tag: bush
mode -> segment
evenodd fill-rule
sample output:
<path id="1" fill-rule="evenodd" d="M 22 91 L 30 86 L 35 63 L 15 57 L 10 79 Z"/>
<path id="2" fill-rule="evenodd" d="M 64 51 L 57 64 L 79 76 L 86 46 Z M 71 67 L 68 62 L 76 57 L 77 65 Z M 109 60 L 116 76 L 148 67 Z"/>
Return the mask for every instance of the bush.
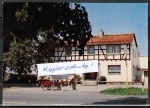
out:
<path id="1" fill-rule="evenodd" d="M 104 76 L 100 76 L 99 81 L 107 81 L 106 77 Z M 106 82 L 101 82 L 98 84 L 106 84 Z"/>
<path id="2" fill-rule="evenodd" d="M 99 80 L 100 81 L 107 81 L 106 77 L 105 76 L 101 76 Z"/>
<path id="3" fill-rule="evenodd" d="M 135 77 L 135 81 L 140 81 L 141 79 L 142 74 L 140 72 L 139 74 L 135 74 L 134 77 Z"/>

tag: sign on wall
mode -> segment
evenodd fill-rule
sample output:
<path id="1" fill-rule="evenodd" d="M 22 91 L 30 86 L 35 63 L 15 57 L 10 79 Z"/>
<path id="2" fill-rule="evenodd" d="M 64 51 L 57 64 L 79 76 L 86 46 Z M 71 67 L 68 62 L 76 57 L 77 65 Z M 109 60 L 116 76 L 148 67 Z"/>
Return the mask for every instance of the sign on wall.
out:
<path id="1" fill-rule="evenodd" d="M 90 61 L 85 61 L 69 62 L 57 63 L 53 63 L 37 64 L 38 73 L 38 76 L 52 75 L 56 75 L 71 74 L 83 73 L 98 72 L 98 60 L 92 60 Z"/>

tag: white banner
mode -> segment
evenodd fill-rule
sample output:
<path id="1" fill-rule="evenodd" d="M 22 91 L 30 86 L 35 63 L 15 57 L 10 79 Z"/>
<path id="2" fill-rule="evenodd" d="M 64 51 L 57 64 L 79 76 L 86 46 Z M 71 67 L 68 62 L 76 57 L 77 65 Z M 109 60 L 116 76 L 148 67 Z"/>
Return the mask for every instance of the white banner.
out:
<path id="1" fill-rule="evenodd" d="M 98 60 L 92 60 L 90 61 L 83 61 L 71 62 L 55 63 L 49 63 L 41 64 L 37 64 L 38 72 L 38 76 L 52 75 L 56 75 L 71 74 L 83 73 L 98 72 Z"/>

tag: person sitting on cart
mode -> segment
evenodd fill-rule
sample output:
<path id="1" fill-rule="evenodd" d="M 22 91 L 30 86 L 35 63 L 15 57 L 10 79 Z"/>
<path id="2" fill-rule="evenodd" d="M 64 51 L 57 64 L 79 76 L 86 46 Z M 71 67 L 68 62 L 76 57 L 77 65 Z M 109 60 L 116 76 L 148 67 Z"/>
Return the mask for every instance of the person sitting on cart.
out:
<path id="1" fill-rule="evenodd" d="M 52 75 L 50 75 L 49 79 L 50 77 L 50 81 L 52 81 L 53 85 L 55 81 L 56 80 L 54 80 Z"/>

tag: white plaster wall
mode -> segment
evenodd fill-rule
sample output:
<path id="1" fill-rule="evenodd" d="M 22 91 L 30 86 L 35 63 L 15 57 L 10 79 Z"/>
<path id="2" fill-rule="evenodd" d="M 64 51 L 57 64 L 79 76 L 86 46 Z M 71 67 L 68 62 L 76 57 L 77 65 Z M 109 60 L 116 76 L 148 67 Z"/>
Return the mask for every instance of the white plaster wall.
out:
<path id="1" fill-rule="evenodd" d="M 99 71 L 101 76 L 105 76 L 107 79 L 107 81 L 126 81 L 126 77 L 127 79 L 126 74 L 127 76 L 126 72 L 126 68 L 125 61 L 99 61 L 100 63 L 100 70 Z M 117 74 L 115 75 L 116 74 L 111 75 L 113 74 L 108 74 L 108 65 L 121 65 L 121 74 Z M 132 72 L 130 71 L 131 69 L 130 61 L 128 61 L 128 81 L 131 81 L 133 79 L 131 78 L 132 76 L 130 73 Z"/>
<path id="2" fill-rule="evenodd" d="M 139 68 L 140 67 L 140 64 L 139 63 L 141 62 L 139 61 L 139 50 L 138 50 L 138 47 L 137 48 L 135 43 L 135 39 L 133 39 L 132 43 L 131 43 L 132 45 L 130 45 L 131 73 L 132 73 L 132 79 L 134 81 L 134 75 L 137 74 L 137 68 Z M 133 66 L 135 68 L 133 73 Z M 133 49 L 134 49 L 134 52 L 133 52 Z M 134 56 L 133 56 L 133 53 L 134 53 Z M 134 74 L 133 74 L 134 73 Z"/>
<path id="3" fill-rule="evenodd" d="M 145 80 L 144 85 L 145 88 L 148 88 L 148 78 L 149 77 L 145 76 Z"/>
<path id="4" fill-rule="evenodd" d="M 137 47 L 136 48 L 135 40 L 134 38 L 132 43 L 131 44 L 133 45 L 130 45 L 130 49 L 131 55 L 130 55 L 132 63 L 132 65 L 136 66 L 140 65 L 139 64 L 138 60 L 139 62 L 138 58 L 139 59 L 138 55 L 139 51 Z M 133 48 L 134 50 L 134 57 L 133 54 Z M 136 55 L 135 56 L 135 54 L 136 54 Z"/>
<path id="5" fill-rule="evenodd" d="M 139 57 L 139 68 L 144 68 L 148 69 L 148 57 Z"/>

